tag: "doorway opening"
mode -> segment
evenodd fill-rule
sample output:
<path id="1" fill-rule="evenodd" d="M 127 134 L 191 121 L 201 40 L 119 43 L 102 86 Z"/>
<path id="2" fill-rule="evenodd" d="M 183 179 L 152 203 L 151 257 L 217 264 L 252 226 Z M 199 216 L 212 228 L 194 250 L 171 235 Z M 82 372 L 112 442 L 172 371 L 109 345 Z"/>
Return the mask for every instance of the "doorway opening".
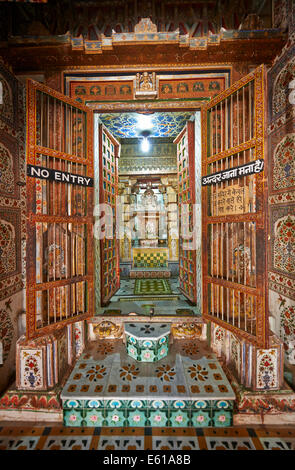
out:
<path id="1" fill-rule="evenodd" d="M 156 316 L 167 315 L 201 315 L 201 136 L 200 111 L 165 112 L 137 113 L 133 112 L 96 114 L 94 119 L 95 133 L 95 175 L 96 197 L 95 204 L 100 206 L 95 212 L 96 218 L 95 242 L 96 250 L 95 270 L 96 274 L 96 315 L 129 314 Z M 106 212 L 112 217 L 112 223 L 107 221 Z"/>

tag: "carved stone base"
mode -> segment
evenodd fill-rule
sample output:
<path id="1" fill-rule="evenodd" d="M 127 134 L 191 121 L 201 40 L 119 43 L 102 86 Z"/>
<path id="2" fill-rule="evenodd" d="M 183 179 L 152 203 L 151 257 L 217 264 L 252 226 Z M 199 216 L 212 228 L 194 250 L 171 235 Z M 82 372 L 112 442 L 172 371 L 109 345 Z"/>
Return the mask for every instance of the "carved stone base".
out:
<path id="1" fill-rule="evenodd" d="M 7 421 L 42 422 L 62 422 L 62 407 L 60 399 L 60 394 L 71 370 L 70 368 L 64 378 L 61 385 L 49 391 L 35 391 L 17 390 L 14 385 L 11 389 L 8 389 L 0 399 L 0 421 Z"/>

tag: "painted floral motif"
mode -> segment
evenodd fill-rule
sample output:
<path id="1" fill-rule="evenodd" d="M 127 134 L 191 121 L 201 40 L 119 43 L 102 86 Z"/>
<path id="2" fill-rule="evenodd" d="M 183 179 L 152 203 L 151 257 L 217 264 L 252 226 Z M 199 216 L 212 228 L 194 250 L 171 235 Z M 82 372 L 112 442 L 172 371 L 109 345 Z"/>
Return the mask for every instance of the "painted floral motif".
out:
<path id="1" fill-rule="evenodd" d="M 105 356 L 106 355 L 109 353 L 113 352 L 114 348 L 112 344 L 107 342 L 101 342 L 97 347 L 97 353 L 98 353 Z"/>
<path id="2" fill-rule="evenodd" d="M 262 389 L 266 389 L 264 390 L 275 388 L 278 386 L 277 373 L 277 349 L 272 349 L 264 350 L 262 349 L 257 351 L 257 388 Z"/>
<path id="3" fill-rule="evenodd" d="M 0 142 L 0 193 L 13 194 L 14 190 L 14 179 L 13 162 L 12 157 L 10 153 L 6 147 Z"/>
<path id="4" fill-rule="evenodd" d="M 29 388 L 34 389 L 42 387 L 43 383 L 42 376 L 42 352 L 39 350 L 22 350 L 23 368 L 22 367 L 23 374 L 22 381 L 25 388 Z"/>
<path id="5" fill-rule="evenodd" d="M 192 345 L 188 343 L 189 344 L 184 344 L 182 348 L 182 351 L 185 355 L 190 356 L 194 356 L 198 354 L 200 350 L 199 349 L 196 345 Z"/>
<path id="6" fill-rule="evenodd" d="M 21 260 L 21 238 L 25 244 L 26 215 L 25 192 L 20 187 L 16 185 L 16 178 L 21 181 L 25 181 L 25 155 L 24 146 L 25 134 L 24 117 L 23 86 L 0 62 L 0 86 L 2 86 L 3 98 L 3 102 L 0 106 L 0 125 L 1 129 L 0 160 L 0 191 L 2 198 L 0 219 L 11 223 L 11 228 L 8 229 L 9 235 L 8 243 L 3 247 L 0 241 L 0 301 L 17 292 L 23 288 L 24 272 L 24 268 L 25 260 Z M 2 228 L 2 220 L 0 223 L 0 232 Z M 10 271 L 9 264 L 12 269 Z"/>
<path id="7" fill-rule="evenodd" d="M 2 342 L 3 352 L 3 363 L 5 362 L 9 354 L 13 338 L 13 332 L 14 332 L 12 323 L 9 315 L 7 311 L 1 308 L 0 313 L 0 338 Z"/>
<path id="8" fill-rule="evenodd" d="M 88 378 L 90 382 L 91 381 L 95 382 L 104 378 L 104 377 L 107 373 L 106 371 L 106 367 L 103 365 L 96 364 L 96 365 L 90 368 L 86 373 L 86 378 Z"/>
<path id="9" fill-rule="evenodd" d="M 118 410 L 111 412 L 108 416 L 107 420 L 108 420 L 109 425 L 116 426 L 122 426 L 125 419 L 124 420 L 124 415 L 122 411 L 116 411 Z"/>
<path id="10" fill-rule="evenodd" d="M 75 348 L 75 352 L 77 357 L 79 357 L 82 353 L 84 348 L 83 333 L 83 321 L 82 321 L 74 324 L 74 330 Z"/>
<path id="11" fill-rule="evenodd" d="M 214 333 L 214 337 L 215 341 L 213 342 L 222 342 L 224 339 L 225 334 L 225 330 L 221 327 L 220 328 L 219 326 L 215 328 Z"/>
<path id="12" fill-rule="evenodd" d="M 277 221 L 275 225 L 274 257 L 274 267 L 281 270 L 291 274 L 295 274 L 295 216 L 287 215 L 287 216 Z"/>
<path id="13" fill-rule="evenodd" d="M 280 335 L 283 340 L 284 344 L 284 348 L 287 355 L 291 353 L 293 348 L 291 347 L 290 342 L 295 340 L 295 305 L 290 305 L 285 307 L 286 299 L 283 299 L 282 296 L 279 296 L 280 306 L 281 311 L 280 312 Z"/>
<path id="14" fill-rule="evenodd" d="M 276 147 L 274 154 L 273 188 L 277 190 L 291 187 L 295 185 L 295 133 L 287 134 Z"/>
<path id="15" fill-rule="evenodd" d="M 218 412 L 215 412 L 214 415 L 214 425 L 220 427 L 229 426 L 231 423 L 231 413 L 222 411 Z"/>
<path id="16" fill-rule="evenodd" d="M 128 421 L 130 426 L 144 426 L 145 424 L 146 419 L 145 417 L 145 413 L 137 410 L 129 414 Z"/>
<path id="17" fill-rule="evenodd" d="M 204 367 L 203 367 L 199 364 L 194 364 L 188 368 L 188 371 L 191 378 L 197 381 L 199 381 L 198 380 L 203 382 L 207 380 L 208 378 L 208 370 Z"/>
<path id="18" fill-rule="evenodd" d="M 87 412 L 86 415 L 86 425 L 95 426 L 101 426 L 103 422 L 103 413 L 100 411 L 92 410 L 94 411 Z"/>
<path id="19" fill-rule="evenodd" d="M 135 359 L 137 359 L 137 349 L 134 347 L 130 345 L 128 345 L 127 350 L 128 354 Z"/>
<path id="20" fill-rule="evenodd" d="M 168 364 L 164 365 L 162 365 L 156 368 L 157 377 L 159 377 L 161 381 L 172 382 L 170 381 L 174 380 L 176 373 L 174 368 L 173 368 Z"/>
<path id="21" fill-rule="evenodd" d="M 82 421 L 82 419 L 81 412 L 73 410 L 69 411 L 66 410 L 64 413 L 64 424 L 70 426 L 80 426 Z"/>
<path id="22" fill-rule="evenodd" d="M 288 62 L 288 63 L 282 70 L 277 77 L 274 87 L 273 96 L 273 113 L 276 114 L 281 112 L 285 109 L 286 105 L 289 101 L 288 100 L 288 96 L 290 92 L 289 84 L 295 77 L 295 58 L 294 58 Z"/>
<path id="23" fill-rule="evenodd" d="M 129 365 L 123 366 L 120 370 L 120 376 L 124 382 L 125 380 L 130 381 L 135 380 L 139 373 L 139 368 L 137 367 L 133 364 L 132 365 L 128 364 Z"/>
<path id="24" fill-rule="evenodd" d="M 146 362 L 151 362 L 153 361 L 155 356 L 153 351 L 151 350 L 143 350 L 140 357 L 141 361 Z"/>
<path id="25" fill-rule="evenodd" d="M 193 413 L 192 420 L 194 426 L 199 427 L 206 427 L 209 425 L 210 421 L 209 413 L 205 411 L 200 411 L 197 413 Z"/>
<path id="26" fill-rule="evenodd" d="M 0 221 L 0 270 L 1 276 L 6 275 L 15 271 L 16 269 L 16 257 L 15 234 L 15 229 L 12 224 L 2 219 Z"/>
<path id="27" fill-rule="evenodd" d="M 154 332 L 155 330 L 155 328 L 151 325 L 145 325 L 141 327 L 140 330 L 142 332 L 145 334 L 150 334 Z"/>
<path id="28" fill-rule="evenodd" d="M 186 413 L 179 411 L 177 412 L 172 412 L 171 415 L 171 419 L 170 417 L 173 426 L 181 426 L 185 427 L 186 426 L 188 421 L 188 417 Z"/>
<path id="29" fill-rule="evenodd" d="M 167 422 L 167 418 L 165 412 L 159 411 L 154 411 L 156 412 L 151 412 L 150 419 L 152 427 L 153 426 L 165 426 Z"/>
<path id="30" fill-rule="evenodd" d="M 159 358 L 162 357 L 166 356 L 168 352 L 168 350 L 167 346 L 164 346 L 159 350 L 158 355 Z"/>

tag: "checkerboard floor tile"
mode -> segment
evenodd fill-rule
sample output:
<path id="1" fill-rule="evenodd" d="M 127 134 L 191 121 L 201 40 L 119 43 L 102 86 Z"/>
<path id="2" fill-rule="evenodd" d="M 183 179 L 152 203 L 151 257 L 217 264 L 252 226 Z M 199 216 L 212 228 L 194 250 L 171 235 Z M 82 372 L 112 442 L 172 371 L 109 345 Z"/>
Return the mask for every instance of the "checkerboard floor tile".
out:
<path id="1" fill-rule="evenodd" d="M 137 279 L 135 283 L 134 292 L 135 296 L 136 295 L 152 294 L 150 295 L 158 294 L 168 294 L 172 293 L 169 281 L 165 279 Z"/>
<path id="2" fill-rule="evenodd" d="M 55 426 L 36 426 L 10 425 L 2 423 L 0 427 L 0 450 L 127 450 L 241 450 L 295 450 L 295 427 L 284 426 L 259 427 L 245 428 L 247 427 L 209 428 L 198 429 L 194 428 L 105 428 L 87 428 Z"/>

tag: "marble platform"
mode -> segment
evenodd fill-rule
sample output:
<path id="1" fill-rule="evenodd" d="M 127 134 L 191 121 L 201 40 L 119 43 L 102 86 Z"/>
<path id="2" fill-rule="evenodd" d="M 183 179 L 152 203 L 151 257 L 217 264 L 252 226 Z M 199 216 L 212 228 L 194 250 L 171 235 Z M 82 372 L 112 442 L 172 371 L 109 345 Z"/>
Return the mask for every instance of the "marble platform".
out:
<path id="1" fill-rule="evenodd" d="M 233 403 L 235 395 L 215 355 L 208 350 L 205 342 L 184 340 L 174 341 L 167 357 L 155 363 L 139 363 L 126 354 L 125 346 L 121 340 L 101 340 L 95 342 L 82 354 L 70 376 L 61 394 L 65 426 L 163 426 L 172 427 L 176 426 L 189 427 L 228 426 L 232 424 Z"/>

